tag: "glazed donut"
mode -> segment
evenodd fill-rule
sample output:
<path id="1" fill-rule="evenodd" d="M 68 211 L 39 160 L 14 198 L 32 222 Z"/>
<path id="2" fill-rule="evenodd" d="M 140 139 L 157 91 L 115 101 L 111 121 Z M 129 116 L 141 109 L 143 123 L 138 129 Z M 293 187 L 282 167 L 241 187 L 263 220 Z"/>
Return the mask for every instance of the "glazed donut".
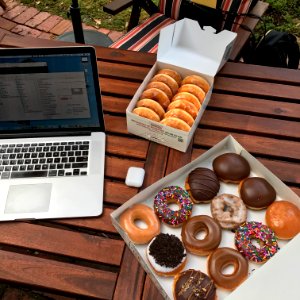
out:
<path id="1" fill-rule="evenodd" d="M 156 74 L 151 80 L 151 82 L 156 81 L 162 82 L 166 84 L 170 87 L 171 90 L 173 95 L 175 95 L 177 92 L 179 86 L 178 85 L 175 79 L 174 79 L 168 75 L 164 74 Z"/>
<path id="2" fill-rule="evenodd" d="M 194 121 L 194 120 L 190 114 L 184 110 L 177 108 L 169 110 L 167 113 L 164 114 L 164 118 L 173 117 L 179 118 L 180 119 L 184 121 L 191 127 L 193 125 Z"/>
<path id="3" fill-rule="evenodd" d="M 187 92 L 192 94 L 197 97 L 197 99 L 200 101 L 201 105 L 204 101 L 206 94 L 203 90 L 203 89 L 198 86 L 194 84 L 185 84 L 179 87 L 178 92 Z"/>
<path id="4" fill-rule="evenodd" d="M 184 267 L 186 263 L 186 250 L 183 244 L 177 236 L 170 234 L 161 233 L 155 237 L 154 237 L 147 247 L 146 251 L 146 255 L 149 263 L 153 269 L 158 275 L 163 276 L 173 276 L 177 273 L 181 271 Z"/>
<path id="5" fill-rule="evenodd" d="M 239 191 L 241 199 L 242 199 L 247 207 L 256 210 L 260 210 L 265 208 L 275 201 L 276 197 L 276 192 L 274 188 L 263 178 L 259 177 L 250 177 L 243 180 L 239 186 Z"/>
<path id="6" fill-rule="evenodd" d="M 225 153 L 215 158 L 213 162 L 213 169 L 219 179 L 225 182 L 238 183 L 242 180 L 249 176 L 250 172 L 250 166 L 248 162 L 245 158 L 238 154 L 234 153 Z"/>
<path id="7" fill-rule="evenodd" d="M 145 89 L 156 88 L 163 91 L 168 97 L 170 101 L 171 100 L 173 96 L 173 94 L 171 90 L 168 85 L 162 82 L 156 81 L 152 81 L 154 82 L 149 82 L 146 87 Z"/>
<path id="8" fill-rule="evenodd" d="M 220 188 L 220 184 L 218 179 L 214 172 L 207 168 L 198 167 L 190 172 L 185 181 L 185 188 L 189 193 L 191 198 L 194 203 L 209 203 L 217 194 Z"/>
<path id="9" fill-rule="evenodd" d="M 283 200 L 281 201 L 275 201 L 267 208 L 265 216 L 267 226 L 268 226 L 274 231 L 277 238 L 282 239 L 291 239 L 299 233 L 300 233 L 300 209 L 294 204 L 288 201 Z"/>
<path id="10" fill-rule="evenodd" d="M 167 95 L 162 91 L 156 88 L 149 88 L 151 89 L 144 90 L 140 97 L 140 99 L 142 99 L 146 98 L 154 100 L 160 103 L 161 106 L 165 109 L 167 108 L 170 103 L 170 101 Z"/>
<path id="11" fill-rule="evenodd" d="M 119 221 L 121 227 L 127 234 L 132 242 L 136 244 L 146 244 L 156 236 L 160 231 L 160 224 L 159 220 L 154 212 L 151 208 L 144 204 L 136 204 L 131 207 L 125 210 L 121 215 Z M 134 222 L 140 220 L 146 223 L 147 227 L 145 230 L 137 226 Z"/>
<path id="12" fill-rule="evenodd" d="M 248 262 L 239 252 L 234 249 L 227 247 L 223 247 L 215 250 L 208 258 L 208 273 L 211 278 L 215 282 L 216 286 L 228 290 L 233 290 L 238 286 L 247 278 L 248 274 Z M 231 265 L 235 268 L 231 274 L 225 274 L 222 272 L 226 267 Z"/>
<path id="13" fill-rule="evenodd" d="M 204 92 L 207 93 L 210 87 L 207 81 L 202 77 L 198 75 L 188 75 L 190 76 L 186 76 L 182 81 L 181 85 L 188 84 L 194 84 L 198 86 L 203 89 Z"/>
<path id="14" fill-rule="evenodd" d="M 159 70 L 157 74 L 165 74 L 170 76 L 171 77 L 177 82 L 178 86 L 180 86 L 182 79 L 181 75 L 177 72 L 173 70 L 169 69 L 163 69 Z"/>
<path id="15" fill-rule="evenodd" d="M 175 275 L 173 285 L 173 295 L 175 300 L 193 299 L 206 300 L 217 300 L 216 291 L 216 287 L 213 281 L 206 274 L 201 272 L 197 270 L 189 269 Z"/>
<path id="16" fill-rule="evenodd" d="M 198 215 L 193 217 L 192 217 L 186 221 L 183 225 L 181 234 L 183 243 L 188 251 L 196 255 L 204 256 L 208 255 L 220 245 L 222 233 L 221 232 L 221 228 L 215 220 L 209 216 L 205 215 Z M 197 234 L 204 231 L 205 235 L 204 239 L 197 239 Z"/>
<path id="17" fill-rule="evenodd" d="M 167 117 L 160 121 L 161 124 L 177 129 L 188 132 L 191 128 L 186 122 L 176 117 Z"/>
<path id="18" fill-rule="evenodd" d="M 153 110 L 146 107 L 138 107 L 134 109 L 133 109 L 132 113 L 133 113 L 145 118 L 158 122 L 160 121 L 160 118 L 157 113 L 153 111 Z"/>
<path id="19" fill-rule="evenodd" d="M 191 216 L 193 205 L 192 201 L 190 200 L 188 192 L 178 186 L 169 186 L 164 188 L 155 196 L 154 201 L 154 210 L 157 216 L 166 224 L 174 227 L 179 226 L 184 222 Z M 170 209 L 169 204 L 174 203 L 179 206 L 179 210 L 174 210 Z"/>
<path id="20" fill-rule="evenodd" d="M 145 98 L 138 101 L 136 106 L 139 107 L 145 107 L 150 109 L 154 111 L 160 118 L 161 119 L 163 119 L 165 112 L 163 108 L 157 101 L 150 99 Z"/>
<path id="21" fill-rule="evenodd" d="M 167 110 L 168 111 L 175 108 L 179 108 L 184 110 L 188 112 L 193 118 L 194 119 L 196 119 L 198 112 L 197 108 L 190 102 L 186 100 L 178 100 L 171 102 L 168 107 Z"/>
<path id="22" fill-rule="evenodd" d="M 228 194 L 222 194 L 212 199 L 211 204 L 211 211 L 213 218 L 217 220 L 221 227 L 225 229 L 232 229 L 237 228 L 241 224 L 245 222 L 247 217 L 247 210 L 245 205 L 242 200 L 238 197 L 234 195 Z"/>
<path id="23" fill-rule="evenodd" d="M 246 222 L 238 227 L 235 233 L 235 245 L 237 249 L 244 257 L 253 262 L 258 263 L 263 263 L 272 257 L 279 249 L 278 243 L 274 233 L 269 227 L 259 222 L 252 221 L 250 222 Z M 260 243 L 260 247 L 256 247 L 252 242 L 253 239 Z"/>
<path id="24" fill-rule="evenodd" d="M 191 102 L 193 104 L 194 104 L 198 111 L 201 107 L 201 104 L 197 97 L 192 94 L 188 92 L 181 92 L 176 94 L 175 94 L 173 98 L 172 97 L 172 102 L 178 100 L 185 100 Z"/>

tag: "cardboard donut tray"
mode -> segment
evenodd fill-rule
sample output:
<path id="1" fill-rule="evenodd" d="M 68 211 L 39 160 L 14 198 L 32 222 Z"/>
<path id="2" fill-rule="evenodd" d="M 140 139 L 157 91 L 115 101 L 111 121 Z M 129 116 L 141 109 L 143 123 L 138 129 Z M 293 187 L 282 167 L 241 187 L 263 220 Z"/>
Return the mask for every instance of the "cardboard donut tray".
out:
<path id="1" fill-rule="evenodd" d="M 162 188 L 172 185 L 177 185 L 184 188 L 184 183 L 187 176 L 191 171 L 197 167 L 206 167 L 212 169 L 212 162 L 215 157 L 227 152 L 232 152 L 240 154 L 249 162 L 251 169 L 250 177 L 256 176 L 263 177 L 275 188 L 277 195 L 276 201 L 285 199 L 295 204 L 300 208 L 300 198 L 278 178 L 265 167 L 239 144 L 232 136 L 228 136 L 216 145 L 193 161 L 183 167 L 163 178 L 139 193 L 116 210 L 111 214 L 112 222 L 115 227 L 149 276 L 165 298 L 166 299 L 173 299 L 172 291 L 173 277 L 165 277 L 156 275 L 148 263 L 146 256 L 146 245 L 137 245 L 133 243 L 119 225 L 119 217 L 125 210 L 134 204 L 139 203 L 144 203 L 153 209 L 153 200 L 155 196 Z M 285 241 L 283 240 L 278 240 L 280 249 L 270 260 L 263 264 L 249 263 L 248 278 L 241 285 L 231 292 L 218 288 L 217 291 L 218 300 L 227 299 L 225 300 L 270 299 L 274 300 L 291 299 L 299 299 L 300 288 L 299 281 L 300 257 L 299 253 L 300 245 L 300 233 L 294 239 Z M 207 274 L 207 257 L 202 257 L 187 253 L 187 262 L 184 270 L 192 268 L 203 272 Z M 230 247 L 234 248 L 234 233 L 229 230 L 222 229 L 222 239 L 219 247 Z M 257 211 L 247 209 L 247 221 L 258 221 L 265 224 L 265 210 Z M 194 204 L 192 214 L 192 216 L 205 214 L 211 216 L 210 208 L 210 204 Z M 221 187 L 218 195 L 224 193 L 229 193 L 238 196 L 238 185 L 220 182 Z M 173 234 L 181 238 L 181 227 L 177 228 L 173 228 L 161 223 L 161 232 Z"/>

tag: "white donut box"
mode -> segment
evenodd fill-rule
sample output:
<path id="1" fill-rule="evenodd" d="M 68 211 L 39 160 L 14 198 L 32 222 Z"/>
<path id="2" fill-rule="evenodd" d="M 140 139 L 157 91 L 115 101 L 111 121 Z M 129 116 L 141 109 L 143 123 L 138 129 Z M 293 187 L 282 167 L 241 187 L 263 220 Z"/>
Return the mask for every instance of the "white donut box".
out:
<path id="1" fill-rule="evenodd" d="M 130 102 L 126 110 L 127 130 L 131 133 L 178 150 L 184 152 L 186 151 L 210 99 L 213 87 L 214 78 L 217 73 L 223 66 L 228 59 L 234 42 L 236 37 L 236 33 L 226 30 L 216 33 L 214 28 L 210 27 L 201 28 L 197 21 L 185 18 L 163 28 L 160 32 L 157 60 L 143 81 Z M 205 98 L 192 127 L 189 132 L 182 131 L 139 116 L 132 112 L 146 86 L 157 71 L 164 68 L 169 68 L 178 72 L 183 77 L 194 74 L 204 77 L 210 83 L 210 89 L 207 93 Z"/>
<path id="2" fill-rule="evenodd" d="M 212 162 L 215 157 L 227 152 L 232 152 L 237 153 L 246 158 L 250 165 L 251 169 L 250 177 L 256 176 L 263 177 L 274 187 L 277 193 L 276 201 L 287 200 L 295 204 L 300 208 L 300 198 L 286 185 L 240 145 L 232 136 L 228 136 L 209 150 L 188 164 L 165 177 L 143 190 L 121 206 L 111 214 L 112 222 L 115 227 L 149 276 L 165 298 L 166 299 L 173 299 L 172 291 L 173 277 L 164 277 L 156 275 L 151 268 L 146 258 L 146 245 L 135 245 L 129 238 L 119 225 L 119 217 L 127 208 L 137 203 L 144 203 L 153 209 L 153 200 L 156 194 L 163 188 L 170 185 L 177 185 L 184 188 L 184 182 L 188 174 L 197 167 L 206 167 L 212 169 Z M 264 299 L 268 300 L 299 299 L 300 291 L 299 271 L 300 269 L 300 233 L 291 240 L 278 240 L 280 249 L 270 260 L 263 264 L 249 263 L 249 274 L 247 279 L 238 287 L 233 291 L 229 292 L 221 289 L 217 289 L 218 300 L 243 300 Z M 202 257 L 187 253 L 187 260 L 185 271 L 190 268 L 200 270 L 207 274 L 207 257 Z M 222 229 L 222 240 L 219 247 L 230 247 L 234 248 L 234 233 L 228 230 Z M 247 209 L 247 221 L 258 221 L 265 224 L 265 210 L 257 211 Z M 203 214 L 211 216 L 210 209 L 210 204 L 195 204 L 193 207 L 192 216 Z M 227 193 L 233 194 L 238 196 L 238 184 L 229 184 L 221 182 L 220 190 L 218 194 Z M 180 238 L 181 236 L 181 228 L 172 228 L 161 223 L 161 232 L 174 234 Z"/>

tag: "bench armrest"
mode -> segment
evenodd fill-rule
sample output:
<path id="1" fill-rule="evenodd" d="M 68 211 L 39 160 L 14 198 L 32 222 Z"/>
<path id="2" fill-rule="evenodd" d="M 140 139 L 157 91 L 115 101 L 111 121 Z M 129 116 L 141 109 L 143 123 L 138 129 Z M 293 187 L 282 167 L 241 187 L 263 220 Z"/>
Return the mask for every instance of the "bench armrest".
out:
<path id="1" fill-rule="evenodd" d="M 103 11 L 112 15 L 115 15 L 133 5 L 133 0 L 115 0 L 103 6 Z"/>

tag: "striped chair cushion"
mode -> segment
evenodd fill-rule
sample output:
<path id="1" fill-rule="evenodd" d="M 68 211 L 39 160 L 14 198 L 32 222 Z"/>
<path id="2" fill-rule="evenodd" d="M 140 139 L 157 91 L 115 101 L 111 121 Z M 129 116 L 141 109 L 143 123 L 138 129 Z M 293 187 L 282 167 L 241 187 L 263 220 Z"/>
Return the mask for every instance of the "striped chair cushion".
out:
<path id="1" fill-rule="evenodd" d="M 156 13 L 150 17 L 144 22 L 131 30 L 125 35 L 111 45 L 109 46 L 112 48 L 116 48 L 130 50 L 135 51 L 155 53 L 157 52 L 158 45 L 159 35 L 160 30 L 164 27 L 175 22 L 175 19 L 168 18 L 164 15 L 160 13 Z"/>
<path id="2" fill-rule="evenodd" d="M 165 16 L 173 19 L 178 20 L 182 1 L 185 1 L 183 0 L 160 0 L 159 5 L 159 9 L 160 13 L 164 14 Z"/>
<path id="3" fill-rule="evenodd" d="M 257 2 L 258 1 L 248 0 L 222 0 L 221 7 L 222 11 L 225 12 L 224 16 L 225 16 L 223 25 L 223 29 L 226 29 L 235 32 L 237 31 L 240 25 L 243 21 L 250 8 L 252 8 L 253 4 Z"/>

